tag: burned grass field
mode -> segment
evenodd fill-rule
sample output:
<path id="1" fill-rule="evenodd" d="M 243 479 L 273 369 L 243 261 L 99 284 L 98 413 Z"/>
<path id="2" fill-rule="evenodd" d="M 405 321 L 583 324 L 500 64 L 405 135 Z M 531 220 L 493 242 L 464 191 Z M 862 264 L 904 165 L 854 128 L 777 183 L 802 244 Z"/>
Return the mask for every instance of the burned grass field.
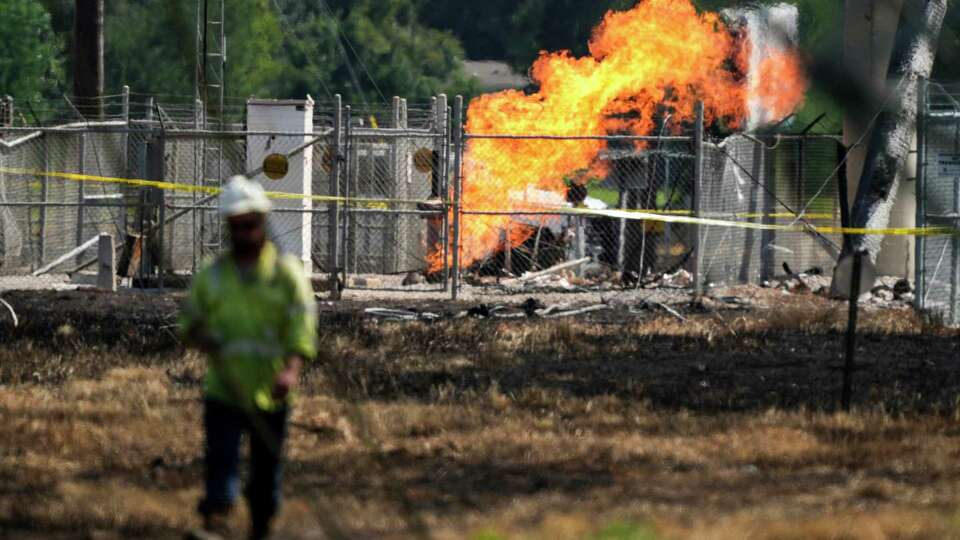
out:
<path id="1" fill-rule="evenodd" d="M 863 313 L 853 413 L 837 413 L 845 306 L 810 295 L 783 295 L 776 291 L 742 309 L 718 309 L 705 302 L 673 306 L 682 318 L 661 309 L 620 307 L 561 320 L 526 318 L 498 320 L 456 316 L 465 306 L 418 306 L 440 313 L 439 320 L 388 322 L 364 316 L 361 304 L 347 302 L 322 306 L 322 347 L 327 357 L 308 369 L 291 426 L 283 508 L 277 538 L 960 538 L 960 420 L 956 333 L 920 319 L 908 310 L 874 309 Z M 172 331 L 176 297 L 33 292 L 3 294 L 19 313 L 21 326 L 0 325 L 0 533 L 11 538 L 176 538 L 194 524 L 202 470 L 199 396 L 204 360 L 179 348 Z M 241 508 L 235 520 L 239 537 L 244 523 Z"/>

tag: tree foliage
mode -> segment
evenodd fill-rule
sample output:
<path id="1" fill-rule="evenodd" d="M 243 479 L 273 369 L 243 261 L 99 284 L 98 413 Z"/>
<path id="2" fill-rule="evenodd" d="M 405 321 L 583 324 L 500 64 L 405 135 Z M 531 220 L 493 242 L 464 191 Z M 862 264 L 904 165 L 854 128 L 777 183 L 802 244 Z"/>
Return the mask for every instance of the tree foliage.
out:
<path id="1" fill-rule="evenodd" d="M 524 72 L 541 50 L 567 50 L 584 55 L 591 32 L 607 10 L 630 8 L 637 0 L 488 0 L 480 3 L 445 0 L 227 0 L 227 95 L 236 96 L 302 97 L 308 93 L 319 99 L 340 92 L 348 101 L 378 103 L 396 94 L 420 100 L 440 92 L 474 95 L 479 89 L 461 68 L 463 58 L 504 60 Z M 195 72 L 196 0 L 111 0 L 106 3 L 106 88 L 112 93 L 127 83 L 135 92 L 192 95 Z M 75 0 L 0 0 L 0 92 L 23 95 L 53 94 L 69 86 L 70 44 Z M 839 0 L 792 0 L 799 7 L 801 45 L 811 57 L 835 57 L 840 45 L 843 3 Z M 946 80 L 960 77 L 960 0 L 951 0 L 934 76 Z M 811 120 L 821 112 L 828 112 L 827 129 L 839 129 L 840 113 L 829 92 L 815 81 L 797 124 Z M 717 10 L 745 3 L 741 0 L 694 0 L 700 9 Z M 781 0 L 753 0 L 770 4 Z"/>
<path id="2" fill-rule="evenodd" d="M 41 97 L 54 94 L 63 87 L 62 53 L 54 37 L 50 15 L 42 5 L 32 0 L 0 0 L 0 53 L 0 94 L 8 94 L 21 99 L 37 99 Z"/>
<path id="3" fill-rule="evenodd" d="M 419 20 L 417 5 L 410 0 L 362 0 L 358 1 L 285 0 L 278 2 L 284 23 L 283 48 L 286 63 L 282 76 L 272 90 L 281 95 L 303 95 L 308 92 L 341 93 L 345 98 L 359 102 L 380 102 L 395 94 L 414 99 L 425 99 L 440 92 L 470 94 L 477 90 L 463 72 L 462 63 L 464 52 L 459 42 L 451 33 L 424 26 Z"/>
<path id="4" fill-rule="evenodd" d="M 465 55 L 458 39 L 451 33 L 424 25 L 420 20 L 420 0 L 226 0 L 225 25 L 227 45 L 226 94 L 242 98 L 252 95 L 299 98 L 309 94 L 342 93 L 348 100 L 377 101 L 395 94 L 421 100 L 440 92 L 473 94 L 478 90 L 464 74 L 461 64 Z M 115 0 L 105 3 L 105 87 L 114 92 L 126 83 L 136 92 L 191 96 L 195 85 L 197 1 L 139 0 Z M 45 27 L 55 32 L 44 41 L 68 58 L 75 0 L 0 0 L 0 4 L 29 4 L 37 12 L 47 11 Z M 12 30 L 3 36 L 16 36 Z"/>

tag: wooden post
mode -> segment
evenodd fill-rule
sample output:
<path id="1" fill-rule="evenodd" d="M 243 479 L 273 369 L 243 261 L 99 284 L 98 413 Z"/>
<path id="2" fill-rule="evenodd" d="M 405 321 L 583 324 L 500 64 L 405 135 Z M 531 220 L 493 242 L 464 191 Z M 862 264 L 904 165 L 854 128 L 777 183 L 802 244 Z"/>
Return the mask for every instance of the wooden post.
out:
<path id="1" fill-rule="evenodd" d="M 103 233 L 99 235 L 98 244 L 98 263 L 97 286 L 99 289 L 108 290 L 114 293 L 117 289 L 116 278 L 116 259 L 114 245 L 114 237 L 109 234 Z"/>
<path id="2" fill-rule="evenodd" d="M 104 65 L 103 61 L 104 41 L 103 31 L 104 9 L 104 0 L 75 0 L 73 47 L 74 95 L 79 98 L 77 107 L 86 120 L 100 119 L 102 115 L 102 104 L 101 97 L 104 92 Z"/>

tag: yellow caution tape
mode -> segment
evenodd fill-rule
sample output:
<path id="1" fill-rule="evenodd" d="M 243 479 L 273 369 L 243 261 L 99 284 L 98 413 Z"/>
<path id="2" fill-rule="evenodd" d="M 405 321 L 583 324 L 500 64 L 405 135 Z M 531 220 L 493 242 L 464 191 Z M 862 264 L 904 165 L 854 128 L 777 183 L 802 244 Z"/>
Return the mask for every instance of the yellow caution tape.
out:
<path id="1" fill-rule="evenodd" d="M 960 229 L 947 227 L 893 228 L 873 229 L 867 228 L 820 226 L 815 227 L 804 223 L 798 223 L 789 225 L 725 220 L 677 215 L 665 215 L 633 210 L 603 210 L 572 208 L 558 209 L 558 213 L 564 213 L 584 215 L 596 215 L 615 218 L 659 221 L 670 223 L 725 227 L 733 227 L 756 230 L 763 230 L 789 232 L 815 232 L 826 234 L 905 236 L 936 236 L 960 234 Z"/>
<path id="2" fill-rule="evenodd" d="M 593 209 L 562 207 L 550 207 L 543 209 L 560 214 L 605 217 L 620 219 L 642 220 L 655 222 L 789 232 L 813 232 L 828 234 L 901 236 L 940 236 L 960 234 L 960 229 L 950 227 L 886 228 L 879 229 L 826 226 L 814 226 L 804 222 L 785 224 L 728 220 L 694 216 L 690 210 Z M 101 176 L 94 175 L 15 168 L 0 168 L 0 173 L 63 179 L 72 181 L 91 182 L 155 188 L 170 191 L 189 192 L 216 195 L 222 188 L 164 181 Z M 317 202 L 334 202 L 352 206 L 376 209 L 388 209 L 390 205 L 432 204 L 437 201 L 390 198 L 343 197 L 320 195 L 305 196 L 300 194 L 277 192 L 266 192 L 268 198 L 286 200 L 300 200 L 307 199 Z M 731 213 L 719 215 L 750 219 L 755 218 L 790 219 L 795 221 L 797 216 L 790 213 Z M 835 216 L 825 213 L 803 215 L 804 220 L 832 220 Z"/>
<path id="3" fill-rule="evenodd" d="M 222 188 L 165 181 L 112 177 L 83 174 L 12 168 L 0 168 L 0 173 L 31 176 L 37 176 L 75 181 L 114 184 L 138 187 L 147 187 L 170 191 L 194 193 L 202 193 L 208 195 L 218 195 Z M 420 204 L 429 202 L 424 200 L 351 197 L 342 197 L 319 195 L 312 195 L 308 197 L 300 194 L 268 191 L 266 194 L 268 198 L 283 200 L 300 200 L 307 199 L 317 202 L 338 202 L 355 206 L 378 209 L 387 208 L 389 204 Z"/>

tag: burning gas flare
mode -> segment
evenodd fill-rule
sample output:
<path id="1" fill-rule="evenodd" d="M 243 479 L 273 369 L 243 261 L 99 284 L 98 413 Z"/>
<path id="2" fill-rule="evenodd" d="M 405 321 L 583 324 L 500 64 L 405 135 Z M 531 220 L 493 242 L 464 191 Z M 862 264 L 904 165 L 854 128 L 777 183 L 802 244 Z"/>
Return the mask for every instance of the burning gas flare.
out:
<path id="1" fill-rule="evenodd" d="M 693 123 L 695 103 L 703 100 L 706 122 L 736 128 L 747 118 L 750 94 L 758 97 L 767 118 L 784 118 L 800 104 L 807 86 L 797 51 L 787 49 L 767 56 L 749 82 L 745 72 L 750 43 L 740 32 L 732 32 L 717 13 L 698 13 L 689 0 L 643 0 L 629 11 L 607 13 L 589 41 L 590 56 L 575 59 L 568 51 L 542 52 L 531 69 L 531 77 L 540 89 L 531 95 L 513 89 L 477 97 L 469 105 L 466 129 L 471 135 L 500 134 L 565 136 L 644 135 L 658 131 L 656 123 L 669 114 L 671 118 L 668 128 L 675 132 Z M 596 159 L 607 143 L 601 140 L 557 140 L 469 139 L 464 157 L 462 202 L 465 211 L 524 211 L 538 206 L 525 197 L 529 188 L 565 194 L 568 179 L 599 175 L 605 167 Z M 502 230 L 510 223 L 508 216 L 466 215 L 462 221 L 462 261 L 465 266 L 490 254 L 502 241 Z M 524 242 L 526 235 L 512 228 L 509 236 L 512 246 Z M 443 265 L 437 249 L 430 262 L 432 271 Z"/>

